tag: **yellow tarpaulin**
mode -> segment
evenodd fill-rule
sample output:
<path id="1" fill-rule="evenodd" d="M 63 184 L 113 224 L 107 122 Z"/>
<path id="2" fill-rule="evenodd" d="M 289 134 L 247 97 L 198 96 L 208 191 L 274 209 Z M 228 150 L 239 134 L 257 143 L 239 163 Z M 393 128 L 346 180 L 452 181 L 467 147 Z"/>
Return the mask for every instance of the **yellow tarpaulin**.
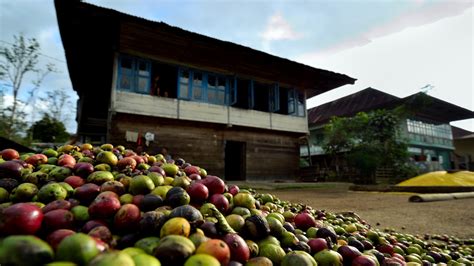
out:
<path id="1" fill-rule="evenodd" d="M 397 186 L 474 186 L 474 172 L 466 171 L 461 171 L 453 173 L 449 173 L 445 171 L 435 171 L 437 172 L 432 172 L 417 176 L 397 184 Z"/>

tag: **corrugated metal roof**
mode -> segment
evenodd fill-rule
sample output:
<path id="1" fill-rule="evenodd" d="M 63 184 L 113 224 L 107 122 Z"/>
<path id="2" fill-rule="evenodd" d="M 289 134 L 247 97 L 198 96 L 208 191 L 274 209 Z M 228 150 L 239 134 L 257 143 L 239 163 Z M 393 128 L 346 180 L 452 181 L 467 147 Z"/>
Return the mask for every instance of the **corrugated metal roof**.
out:
<path id="1" fill-rule="evenodd" d="M 453 138 L 455 139 L 459 139 L 470 138 L 474 137 L 474 132 L 469 131 L 455 126 L 451 126 L 452 130 Z"/>
<path id="2" fill-rule="evenodd" d="M 279 65 L 291 64 L 294 69 L 302 69 L 309 70 L 314 79 L 320 80 L 320 87 L 310 88 L 305 88 L 307 91 L 308 98 L 324 92 L 331 89 L 348 84 L 354 84 L 355 79 L 346 75 L 322 69 L 315 68 L 307 65 L 261 51 L 245 46 L 227 41 L 221 40 L 193 32 L 158 21 L 153 21 L 145 18 L 123 13 L 112 9 L 95 5 L 81 1 L 75 0 L 55 0 L 56 9 L 61 35 L 66 52 L 66 56 L 69 64 L 68 51 L 70 45 L 78 45 L 73 41 L 68 42 L 68 38 L 79 38 L 71 32 L 72 28 L 65 28 L 72 25 L 65 25 L 72 20 L 71 16 L 81 16 L 86 13 L 89 14 L 96 14 L 91 17 L 106 16 L 109 21 L 116 20 L 132 21 L 139 24 L 148 25 L 152 27 L 159 27 L 168 31 L 181 35 L 186 36 L 194 40 L 210 42 L 226 49 L 244 51 L 249 54 L 253 54 L 255 57 L 259 56 L 274 64 Z M 75 21 L 76 24 L 80 22 Z"/>
<path id="3" fill-rule="evenodd" d="M 311 108 L 308 112 L 308 121 L 310 125 L 318 125 L 326 123 L 334 116 L 345 117 L 349 117 L 361 112 L 366 112 L 379 109 L 391 109 L 403 105 L 408 106 L 414 117 L 434 123 L 448 123 L 452 121 L 474 118 L 474 112 L 423 93 L 418 93 L 402 98 L 383 92 L 373 88 L 368 88 L 363 90 L 322 105 Z"/>
<path id="4" fill-rule="evenodd" d="M 382 108 L 389 103 L 399 100 L 400 98 L 372 88 L 368 88 L 355 93 L 310 109 L 308 111 L 308 118 L 309 124 L 312 124 L 316 125 L 325 123 L 330 120 L 334 116 L 347 117 L 352 116 L 360 112 L 373 110 L 378 108 Z"/>

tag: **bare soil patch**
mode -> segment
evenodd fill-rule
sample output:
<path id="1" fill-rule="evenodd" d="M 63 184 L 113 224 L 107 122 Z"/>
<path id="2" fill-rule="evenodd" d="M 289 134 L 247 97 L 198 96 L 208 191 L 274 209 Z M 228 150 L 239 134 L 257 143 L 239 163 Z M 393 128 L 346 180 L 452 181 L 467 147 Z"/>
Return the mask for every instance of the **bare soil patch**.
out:
<path id="1" fill-rule="evenodd" d="M 429 234 L 445 234 L 465 239 L 474 237 L 474 198 L 432 202 L 414 203 L 407 201 L 411 194 L 405 193 L 392 193 L 360 192 L 348 191 L 346 187 L 329 188 L 292 189 L 284 190 L 257 190 L 261 193 L 271 193 L 283 200 L 305 204 L 317 209 L 322 209 L 333 212 L 341 212 L 352 211 L 356 213 L 374 227 L 382 229 L 387 228 L 391 228 L 397 231 L 420 235 Z"/>

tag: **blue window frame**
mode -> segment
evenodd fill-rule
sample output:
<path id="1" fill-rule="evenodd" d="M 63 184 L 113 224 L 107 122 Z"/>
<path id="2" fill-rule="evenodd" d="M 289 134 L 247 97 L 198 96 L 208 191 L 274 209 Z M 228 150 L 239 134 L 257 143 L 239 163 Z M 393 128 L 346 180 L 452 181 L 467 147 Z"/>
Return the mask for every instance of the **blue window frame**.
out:
<path id="1" fill-rule="evenodd" d="M 201 72 L 194 71 L 191 73 L 192 81 L 191 87 L 192 95 L 192 99 L 196 101 L 203 101 L 205 94 L 204 96 L 205 86 L 205 75 Z"/>
<path id="2" fill-rule="evenodd" d="M 183 68 L 178 68 L 177 94 L 179 99 L 209 103 L 214 104 L 236 106 L 240 108 L 245 108 L 304 117 L 306 115 L 304 94 L 295 89 L 280 88 L 279 84 L 269 85 L 258 83 L 257 88 L 254 80 L 243 80 L 236 77 L 230 77 L 221 75 L 214 73 L 205 72 L 193 69 Z M 260 89 L 256 95 L 256 89 Z M 266 90 L 262 95 L 262 89 Z M 260 99 L 256 103 L 256 97 Z M 287 106 L 284 105 L 287 100 Z"/>
<path id="3" fill-rule="evenodd" d="M 288 92 L 288 114 L 293 115 L 297 114 L 296 113 L 296 106 L 295 91 L 294 89 L 290 89 Z"/>
<path id="4" fill-rule="evenodd" d="M 230 100 L 230 91 L 231 83 L 228 77 L 212 73 L 208 73 L 196 70 L 181 68 L 180 67 L 178 77 L 178 97 L 182 99 L 194 101 L 204 102 L 221 105 L 228 105 Z"/>
<path id="5" fill-rule="evenodd" d="M 191 78 L 190 71 L 186 69 L 181 69 L 181 68 L 177 71 L 179 71 L 178 78 L 178 98 L 182 99 L 186 99 L 189 100 L 190 98 L 190 86 L 191 88 L 190 80 Z"/>
<path id="6" fill-rule="evenodd" d="M 297 111 L 297 115 L 303 117 L 306 115 L 305 98 L 304 93 L 300 92 L 297 91 L 296 93 L 297 99 L 296 97 Z"/>
<path id="7" fill-rule="evenodd" d="M 233 78 L 229 80 L 229 97 L 228 104 L 232 106 L 236 104 L 238 100 L 237 95 L 237 77 L 234 76 Z"/>
<path id="8" fill-rule="evenodd" d="M 249 109 L 254 109 L 255 107 L 255 98 L 254 85 L 254 81 L 252 80 L 251 79 L 249 84 L 248 91 L 248 101 Z"/>
<path id="9" fill-rule="evenodd" d="M 274 84 L 273 86 L 269 88 L 269 111 L 272 112 L 278 112 L 280 109 L 280 95 L 279 86 L 278 84 Z"/>
<path id="10" fill-rule="evenodd" d="M 207 74 L 207 89 L 206 87 L 207 95 L 207 102 L 222 105 L 228 104 L 227 103 L 226 99 L 228 81 L 225 77 L 212 74 Z"/>
<path id="11" fill-rule="evenodd" d="M 145 94 L 150 94 L 151 74 L 151 62 L 147 60 L 136 58 L 134 57 L 121 55 L 119 58 L 118 72 L 118 76 L 117 89 L 120 90 Z"/>
<path id="12" fill-rule="evenodd" d="M 293 89 L 288 90 L 288 114 L 298 116 L 304 117 L 306 112 L 305 111 L 305 101 L 304 94 L 300 92 L 293 88 Z"/>

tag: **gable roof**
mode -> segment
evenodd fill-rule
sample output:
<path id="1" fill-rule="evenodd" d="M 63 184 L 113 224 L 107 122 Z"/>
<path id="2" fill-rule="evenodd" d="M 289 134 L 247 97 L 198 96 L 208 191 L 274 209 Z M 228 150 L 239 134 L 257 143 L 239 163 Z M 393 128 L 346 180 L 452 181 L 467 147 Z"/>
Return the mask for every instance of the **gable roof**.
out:
<path id="1" fill-rule="evenodd" d="M 410 108 L 411 115 L 421 120 L 433 123 L 448 123 L 452 121 L 474 118 L 474 112 L 450 103 L 428 95 L 424 93 L 418 93 L 402 98 L 383 92 L 373 88 L 368 88 L 358 92 L 312 108 L 308 110 L 308 121 L 310 125 L 320 125 L 328 122 L 333 116 L 346 117 L 354 116 L 359 112 L 367 112 L 379 109 L 392 109 L 399 106 L 404 105 Z"/>
<path id="2" fill-rule="evenodd" d="M 461 120 L 474 118 L 474 112 L 465 108 L 459 106 L 445 101 L 438 98 L 433 97 L 422 92 L 420 92 L 408 96 L 404 98 L 400 99 L 399 104 L 405 104 L 411 107 L 411 111 L 413 111 L 413 115 L 419 119 L 434 123 L 438 122 L 443 123 L 448 123 L 452 121 L 456 121 Z"/>
<path id="3" fill-rule="evenodd" d="M 451 126 L 452 129 L 453 139 L 461 139 L 474 138 L 474 132 L 469 131 L 455 126 Z"/>
<path id="4" fill-rule="evenodd" d="M 360 112 L 366 112 L 368 111 L 382 108 L 390 103 L 398 100 L 400 98 L 397 97 L 369 87 L 369 88 L 360 91 L 335 100 L 312 108 L 308 110 L 308 120 L 310 125 L 312 124 L 316 125 L 328 122 L 333 116 L 346 117 L 352 116 Z"/>
<path id="5" fill-rule="evenodd" d="M 83 79 L 91 79 L 90 74 L 96 71 L 82 68 L 88 62 L 94 61 L 103 68 L 109 68 L 100 72 L 110 80 L 110 67 L 113 57 L 113 52 L 136 52 L 148 56 L 165 60 L 173 60 L 172 63 L 189 65 L 215 67 L 222 70 L 228 70 L 230 74 L 246 76 L 253 74 L 269 81 L 292 85 L 305 90 L 308 98 L 338 87 L 348 84 L 354 84 L 355 79 L 343 74 L 316 68 L 273 55 L 234 43 L 217 39 L 189 31 L 160 22 L 156 22 L 110 9 L 90 4 L 77 0 L 55 0 L 55 5 L 60 32 L 65 51 L 73 87 L 77 91 L 93 89 L 89 84 L 84 84 Z M 212 61 L 208 58 L 217 58 Z"/>

